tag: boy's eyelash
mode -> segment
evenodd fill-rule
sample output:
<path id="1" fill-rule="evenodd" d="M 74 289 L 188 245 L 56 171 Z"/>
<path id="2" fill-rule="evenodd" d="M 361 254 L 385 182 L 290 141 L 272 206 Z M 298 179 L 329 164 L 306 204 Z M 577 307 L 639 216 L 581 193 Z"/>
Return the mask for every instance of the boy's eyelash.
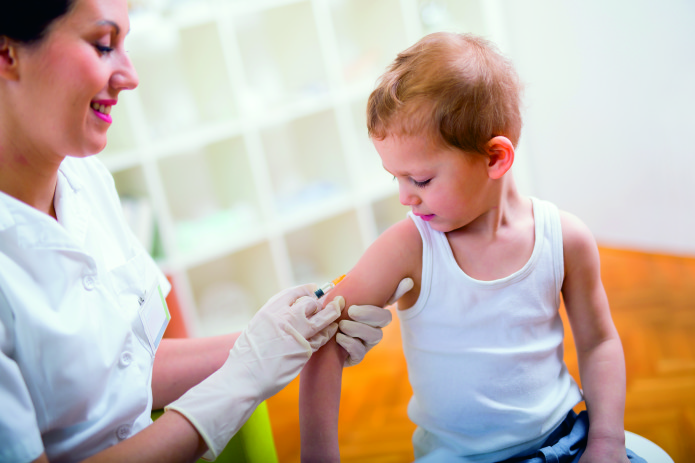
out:
<path id="1" fill-rule="evenodd" d="M 416 187 L 423 188 L 428 185 L 431 180 L 432 179 L 428 179 L 424 181 L 420 182 L 413 179 L 411 179 L 411 181 Z M 396 176 L 394 174 L 393 179 L 394 180 L 396 180 Z"/>

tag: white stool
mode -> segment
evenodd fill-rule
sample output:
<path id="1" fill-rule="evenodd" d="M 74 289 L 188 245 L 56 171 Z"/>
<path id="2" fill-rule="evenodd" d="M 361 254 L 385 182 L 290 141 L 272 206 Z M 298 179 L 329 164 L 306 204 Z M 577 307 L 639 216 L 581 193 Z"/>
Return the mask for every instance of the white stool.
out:
<path id="1" fill-rule="evenodd" d="M 629 431 L 625 431 L 626 448 L 630 449 L 649 463 L 674 463 L 671 457 L 662 449 L 659 446 L 645 438 Z"/>

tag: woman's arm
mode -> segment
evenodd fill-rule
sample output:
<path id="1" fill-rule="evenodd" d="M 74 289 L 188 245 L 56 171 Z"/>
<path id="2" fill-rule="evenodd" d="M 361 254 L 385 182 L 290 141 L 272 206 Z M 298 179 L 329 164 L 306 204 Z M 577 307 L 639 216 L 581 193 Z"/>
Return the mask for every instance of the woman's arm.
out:
<path id="1" fill-rule="evenodd" d="M 135 463 L 160 462 L 181 463 L 195 461 L 203 455 L 207 448 L 203 440 L 192 425 L 182 416 L 175 412 L 166 412 L 154 423 L 135 435 L 87 459 L 85 463 L 131 462 Z M 44 452 L 34 463 L 50 463 Z"/>
<path id="2" fill-rule="evenodd" d="M 133 436 L 101 452 L 86 460 L 85 463 L 130 462 L 159 462 L 164 461 L 174 463 L 195 461 L 203 455 L 207 449 L 205 442 L 192 424 L 180 414 L 174 411 L 167 411 L 152 424 Z"/>
<path id="3" fill-rule="evenodd" d="M 343 281 L 326 296 L 326 302 L 339 295 L 345 297 L 345 307 L 357 304 L 369 304 L 384 307 L 402 278 L 409 277 L 415 281 L 415 290 L 407 294 L 412 298 L 419 288 L 422 247 L 419 233 L 410 219 L 406 219 L 387 230 L 373 243 Z M 312 356 L 300 375 L 299 409 L 301 442 L 301 458 L 303 462 L 328 462 L 340 460 L 338 440 L 338 418 L 342 370 L 347 354 L 333 339 Z M 347 317 L 345 310 L 342 317 Z"/>
<path id="4" fill-rule="evenodd" d="M 590 422 L 587 446 L 582 462 L 597 461 L 608 462 L 627 461 L 624 441 L 625 375 L 625 364 L 621 341 L 612 319 L 605 291 L 601 281 L 598 249 L 595 240 L 586 226 L 578 218 L 563 212 L 561 216 L 563 234 L 565 269 L 565 278 L 562 289 L 566 309 L 575 340 L 581 381 Z"/>
<path id="5" fill-rule="evenodd" d="M 153 393 L 153 409 L 160 409 L 177 399 L 190 388 L 198 384 L 222 366 L 227 359 L 234 344 L 240 333 L 233 333 L 226 335 L 204 338 L 162 339 L 154 360 L 152 387 Z"/>

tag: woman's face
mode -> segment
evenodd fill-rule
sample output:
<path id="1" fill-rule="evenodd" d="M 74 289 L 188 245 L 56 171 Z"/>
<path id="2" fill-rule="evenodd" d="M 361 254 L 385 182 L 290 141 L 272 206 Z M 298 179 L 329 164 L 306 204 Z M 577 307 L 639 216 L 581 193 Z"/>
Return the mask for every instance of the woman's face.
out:
<path id="1" fill-rule="evenodd" d="M 34 46 L 20 46 L 17 51 L 18 79 L 11 95 L 17 118 L 13 136 L 18 143 L 23 135 L 28 148 L 44 153 L 58 154 L 61 158 L 67 155 L 84 156 L 97 153 L 105 147 L 107 131 L 111 124 L 110 109 L 116 104 L 120 91 L 135 88 L 138 83 L 138 77 L 124 48 L 124 39 L 130 27 L 126 0 L 76 0 L 72 10 L 53 24 L 44 40 Z"/>

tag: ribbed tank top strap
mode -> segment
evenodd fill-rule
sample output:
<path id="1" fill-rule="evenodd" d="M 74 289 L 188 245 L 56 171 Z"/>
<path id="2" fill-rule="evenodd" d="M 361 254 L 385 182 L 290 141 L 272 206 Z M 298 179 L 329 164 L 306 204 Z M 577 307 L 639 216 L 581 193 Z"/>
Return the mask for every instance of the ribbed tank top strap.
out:
<path id="1" fill-rule="evenodd" d="M 410 319 L 418 314 L 426 304 L 429 297 L 432 286 L 433 267 L 436 237 L 436 232 L 432 230 L 424 221 L 408 211 L 408 216 L 415 224 L 421 236 L 423 246 L 422 259 L 422 267 L 420 293 L 417 301 L 413 306 L 405 310 L 398 310 L 397 313 L 400 318 L 404 320 Z"/>
<path id="2" fill-rule="evenodd" d="M 544 215 L 543 219 L 545 224 L 545 228 L 544 232 L 551 245 L 551 250 L 553 261 L 553 268 L 556 291 L 558 300 L 557 303 L 559 306 L 560 293 L 564 279 L 564 263 L 563 244 L 561 223 L 559 210 L 556 205 L 548 201 L 531 197 L 534 204 L 534 212 L 537 221 L 539 213 Z"/>

